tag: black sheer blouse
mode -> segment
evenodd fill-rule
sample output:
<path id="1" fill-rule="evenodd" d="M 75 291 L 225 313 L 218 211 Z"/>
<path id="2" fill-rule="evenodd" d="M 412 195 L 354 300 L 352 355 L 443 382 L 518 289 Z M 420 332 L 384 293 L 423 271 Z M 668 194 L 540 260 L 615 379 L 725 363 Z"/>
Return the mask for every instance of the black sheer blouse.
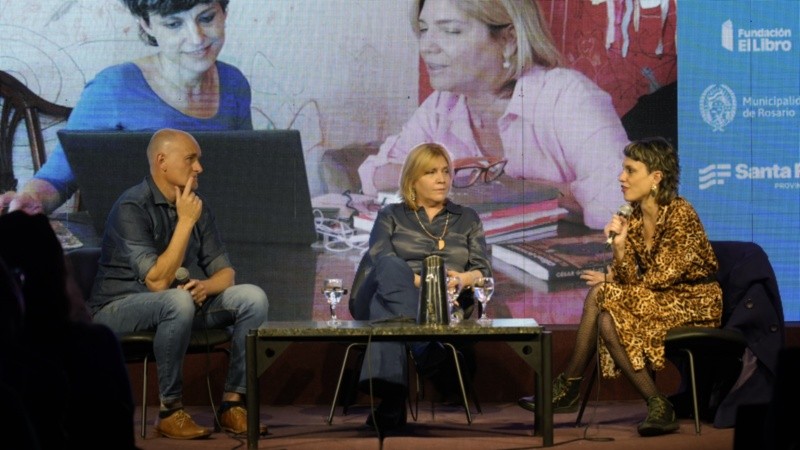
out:
<path id="1" fill-rule="evenodd" d="M 420 274 L 424 258 L 433 254 L 441 256 L 445 262 L 446 269 L 462 272 L 478 270 L 485 276 L 492 276 L 490 264 L 488 260 L 484 231 L 479 217 L 474 210 L 448 201 L 443 209 L 430 222 L 424 211 L 420 211 L 418 216 L 403 203 L 389 204 L 379 212 L 370 236 L 370 247 L 369 251 L 373 264 L 383 255 L 394 255 L 406 261 L 416 274 Z M 438 239 L 434 239 L 423 230 L 422 224 L 432 236 L 437 238 L 442 235 L 445 225 L 447 221 L 447 231 L 443 237 L 445 244 L 443 249 L 438 249 Z"/>

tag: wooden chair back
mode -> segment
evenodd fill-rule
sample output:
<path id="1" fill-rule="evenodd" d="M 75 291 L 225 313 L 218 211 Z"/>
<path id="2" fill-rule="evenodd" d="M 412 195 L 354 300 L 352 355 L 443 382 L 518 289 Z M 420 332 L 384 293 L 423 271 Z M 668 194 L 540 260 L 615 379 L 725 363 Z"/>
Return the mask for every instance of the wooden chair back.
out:
<path id="1" fill-rule="evenodd" d="M 42 98 L 29 89 L 26 85 L 7 72 L 0 71 L 0 98 L 2 105 L 0 112 L 0 192 L 17 189 L 17 179 L 14 174 L 13 159 L 13 147 L 15 134 L 20 123 L 24 121 L 26 127 L 31 154 L 32 165 L 34 173 L 39 170 L 46 160 L 46 155 L 40 115 L 47 115 L 57 119 L 66 120 L 73 109 L 52 103 Z"/>

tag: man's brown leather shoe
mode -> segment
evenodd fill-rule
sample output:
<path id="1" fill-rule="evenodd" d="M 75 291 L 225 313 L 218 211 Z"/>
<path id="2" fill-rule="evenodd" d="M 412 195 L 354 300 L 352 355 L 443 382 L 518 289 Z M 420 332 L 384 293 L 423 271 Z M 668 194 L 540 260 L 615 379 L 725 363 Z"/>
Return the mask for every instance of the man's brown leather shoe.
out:
<path id="1" fill-rule="evenodd" d="M 212 432 L 212 430 L 198 426 L 188 414 L 183 409 L 179 409 L 167 417 L 159 420 L 155 427 L 156 432 L 164 436 L 175 439 L 196 439 L 208 437 Z"/>
<path id="2" fill-rule="evenodd" d="M 246 409 L 240 406 L 231 406 L 220 415 L 220 425 L 223 430 L 236 434 L 245 434 L 247 431 L 247 413 Z M 263 424 L 259 424 L 259 435 L 265 435 L 268 431 L 267 426 Z"/>

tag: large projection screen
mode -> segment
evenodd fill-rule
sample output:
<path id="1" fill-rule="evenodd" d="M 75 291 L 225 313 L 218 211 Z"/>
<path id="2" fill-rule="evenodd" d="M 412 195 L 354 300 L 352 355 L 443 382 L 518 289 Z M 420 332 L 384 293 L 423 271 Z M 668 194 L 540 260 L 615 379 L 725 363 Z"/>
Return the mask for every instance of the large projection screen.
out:
<path id="1" fill-rule="evenodd" d="M 800 237 L 800 155 L 796 112 L 800 106 L 797 32 L 800 8 L 796 2 L 745 1 L 681 2 L 679 11 L 675 0 L 538 1 L 565 67 L 578 72 L 610 95 L 613 110 L 630 138 L 661 134 L 678 146 L 682 167 L 681 192 L 696 207 L 711 239 L 755 241 L 764 247 L 776 269 L 787 320 L 800 320 Z M 399 132 L 433 91 L 411 23 L 411 0 L 230 0 L 226 24 L 226 42 L 219 59 L 240 69 L 251 85 L 253 128 L 300 130 L 312 202 L 325 215 L 327 232 L 355 211 L 344 206 L 372 200 L 359 196 L 358 165 L 392 136 Z M 75 106 L 85 86 L 102 69 L 157 52 L 138 40 L 138 24 L 120 1 L 0 0 L 0 70 L 10 73 L 43 98 L 60 105 Z M 533 317 L 545 324 L 577 324 L 587 289 L 578 283 L 549 283 L 509 265 L 497 262 L 498 289 L 489 311 L 496 317 Z M 364 230 L 337 246 L 321 236 L 309 266 L 316 267 L 316 285 L 330 275 L 350 279 L 362 253 Z M 19 129 L 15 142 L 14 171 L 21 185 L 32 176 L 25 129 Z M 321 296 L 297 301 L 307 302 L 312 316 L 295 319 L 325 319 L 328 312 Z M 44 123 L 48 151 L 54 150 L 62 123 Z M 613 185 L 604 197 L 618 199 L 620 190 Z"/>

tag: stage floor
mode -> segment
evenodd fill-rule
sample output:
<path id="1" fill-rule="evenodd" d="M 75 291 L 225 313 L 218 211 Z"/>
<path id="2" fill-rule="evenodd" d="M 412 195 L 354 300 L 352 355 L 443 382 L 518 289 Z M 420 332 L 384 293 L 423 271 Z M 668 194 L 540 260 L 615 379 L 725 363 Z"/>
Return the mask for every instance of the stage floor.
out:
<path id="1" fill-rule="evenodd" d="M 332 426 L 325 422 L 330 407 L 324 405 L 304 406 L 280 406 L 262 405 L 261 420 L 269 426 L 270 435 L 259 439 L 259 449 L 287 448 L 296 449 L 407 449 L 411 448 L 442 449 L 521 449 L 541 447 L 542 439 L 532 436 L 531 414 L 510 403 L 482 403 L 483 414 L 473 414 L 473 424 L 467 425 L 463 409 L 457 406 L 436 404 L 432 415 L 430 402 L 424 401 L 420 404 L 419 416 L 416 423 L 409 416 L 409 423 L 404 430 L 385 437 L 382 444 L 373 431 L 364 425 L 369 405 L 352 406 L 344 417 L 338 407 Z M 648 438 L 638 436 L 635 425 L 646 417 L 646 407 L 643 401 L 611 401 L 607 402 L 590 402 L 585 413 L 583 426 L 577 429 L 574 425 L 576 414 L 555 415 L 555 444 L 562 449 L 640 449 L 646 446 L 648 450 L 733 449 L 734 429 L 717 429 L 709 424 L 703 424 L 701 435 L 695 435 L 693 420 L 682 418 L 680 430 L 670 435 Z M 215 433 L 208 439 L 196 441 L 179 441 L 155 436 L 152 426 L 158 410 L 154 407 L 148 410 L 148 434 L 145 440 L 139 439 L 138 414 L 137 408 L 137 446 L 143 450 L 247 448 L 244 437 L 239 438 L 222 433 Z M 195 406 L 187 408 L 198 423 L 204 426 L 211 426 L 213 421 L 210 407 Z"/>

